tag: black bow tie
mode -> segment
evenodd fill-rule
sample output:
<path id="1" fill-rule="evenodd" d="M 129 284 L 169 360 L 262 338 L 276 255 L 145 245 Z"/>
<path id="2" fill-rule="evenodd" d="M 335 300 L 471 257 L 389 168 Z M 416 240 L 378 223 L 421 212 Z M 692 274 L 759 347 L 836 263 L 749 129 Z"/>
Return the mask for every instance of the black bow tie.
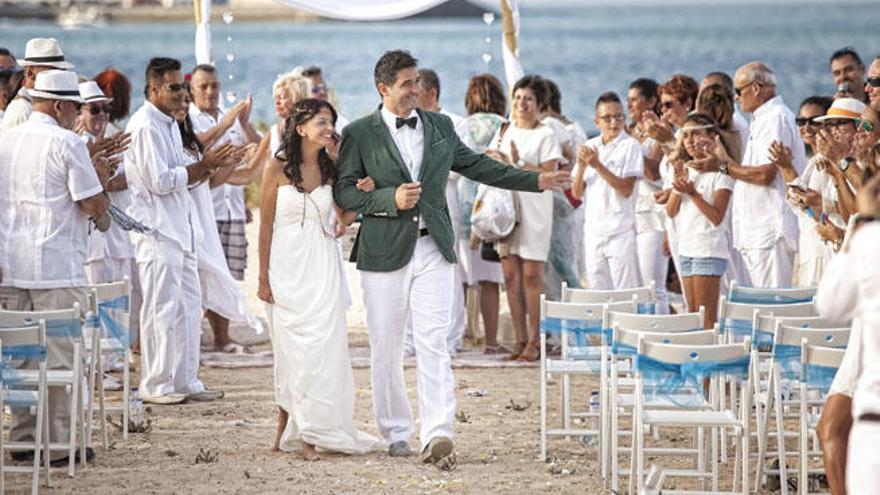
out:
<path id="1" fill-rule="evenodd" d="M 396 117 L 396 128 L 400 128 L 406 125 L 415 130 L 418 121 L 417 117 L 414 116 L 409 118 L 404 118 Z"/>

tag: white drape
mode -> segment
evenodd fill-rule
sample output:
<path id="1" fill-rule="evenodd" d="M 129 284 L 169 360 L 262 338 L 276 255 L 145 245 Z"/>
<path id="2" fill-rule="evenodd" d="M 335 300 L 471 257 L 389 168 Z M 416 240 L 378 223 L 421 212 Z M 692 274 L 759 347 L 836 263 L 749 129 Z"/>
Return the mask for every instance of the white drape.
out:
<path id="1" fill-rule="evenodd" d="M 376 21 L 398 19 L 414 15 L 444 2 L 448 0 L 275 0 L 279 3 L 325 17 L 334 19 L 360 21 Z"/>
<path id="2" fill-rule="evenodd" d="M 197 64 L 213 64 L 213 59 L 211 45 L 211 32 L 210 28 L 211 8 L 211 0 L 194 0 L 194 11 L 196 28 L 195 43 L 195 56 Z"/>
<path id="3" fill-rule="evenodd" d="M 519 58 L 519 51 L 518 46 L 519 42 L 520 18 L 517 2 L 516 0 L 500 0 L 502 12 L 503 37 L 502 52 L 506 78 L 509 88 L 512 88 L 518 80 L 524 76 L 524 70 Z"/>

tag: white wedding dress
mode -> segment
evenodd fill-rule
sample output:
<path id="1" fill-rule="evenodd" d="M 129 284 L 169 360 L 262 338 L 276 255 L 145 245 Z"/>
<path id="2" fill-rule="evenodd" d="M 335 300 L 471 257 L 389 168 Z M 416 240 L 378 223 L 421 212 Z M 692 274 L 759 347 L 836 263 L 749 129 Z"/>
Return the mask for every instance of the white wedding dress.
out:
<path id="1" fill-rule="evenodd" d="M 359 454 L 387 449 L 387 443 L 356 428 L 353 421 L 355 390 L 348 350 L 342 263 L 336 242 L 327 223 L 333 211 L 332 188 L 328 185 L 321 186 L 309 193 L 301 192 L 289 184 L 278 188 L 269 264 L 269 281 L 275 303 L 267 306 L 272 336 L 277 404 L 289 413 L 289 419 L 281 441 L 280 450 L 289 452 L 298 449 L 302 440 L 319 448 L 351 454 Z"/>

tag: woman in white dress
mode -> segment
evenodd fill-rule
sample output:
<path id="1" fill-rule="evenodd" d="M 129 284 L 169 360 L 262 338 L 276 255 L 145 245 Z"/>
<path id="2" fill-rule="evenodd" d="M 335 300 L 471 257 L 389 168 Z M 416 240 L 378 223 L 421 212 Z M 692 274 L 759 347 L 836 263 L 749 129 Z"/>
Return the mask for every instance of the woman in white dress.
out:
<path id="1" fill-rule="evenodd" d="M 548 190 L 540 193 L 514 192 L 519 205 L 519 222 L 512 234 L 499 247 L 508 299 L 517 340 L 516 346 L 509 358 L 527 361 L 537 361 L 540 356 L 539 345 L 540 297 L 543 290 L 544 264 L 549 256 L 553 217 L 553 192 Z M 552 129 L 541 123 L 539 105 L 544 100 L 546 90 L 543 80 L 536 76 L 525 76 L 514 85 L 512 105 L 513 116 L 512 123 L 501 128 L 493 144 L 486 152 L 488 156 L 526 170 L 541 171 L 554 171 L 562 155 L 560 145 Z"/>
<path id="2" fill-rule="evenodd" d="M 275 361 L 276 400 L 280 409 L 278 428 L 273 451 L 291 451 L 300 446 L 305 460 L 318 460 L 316 448 L 351 454 L 359 454 L 387 449 L 387 444 L 374 436 L 358 431 L 354 423 L 354 382 L 348 354 L 343 282 L 344 272 L 330 220 L 336 208 L 332 195 L 335 167 L 326 148 L 338 147 L 334 128 L 337 115 L 329 103 L 308 99 L 299 102 L 287 120 L 280 149 L 268 163 L 262 179 L 259 246 L 259 298 L 267 303 Z M 354 218 L 355 214 L 336 211 L 336 218 L 349 224 Z"/>

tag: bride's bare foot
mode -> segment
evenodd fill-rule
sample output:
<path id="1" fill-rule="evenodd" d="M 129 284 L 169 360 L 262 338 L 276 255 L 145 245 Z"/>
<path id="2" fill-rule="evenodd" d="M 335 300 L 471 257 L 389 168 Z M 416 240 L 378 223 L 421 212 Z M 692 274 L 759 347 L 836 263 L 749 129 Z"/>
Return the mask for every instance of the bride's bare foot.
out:
<path id="1" fill-rule="evenodd" d="M 302 442 L 302 450 L 303 456 L 306 461 L 317 461 L 321 459 L 316 451 L 314 446 L 305 442 Z"/>

